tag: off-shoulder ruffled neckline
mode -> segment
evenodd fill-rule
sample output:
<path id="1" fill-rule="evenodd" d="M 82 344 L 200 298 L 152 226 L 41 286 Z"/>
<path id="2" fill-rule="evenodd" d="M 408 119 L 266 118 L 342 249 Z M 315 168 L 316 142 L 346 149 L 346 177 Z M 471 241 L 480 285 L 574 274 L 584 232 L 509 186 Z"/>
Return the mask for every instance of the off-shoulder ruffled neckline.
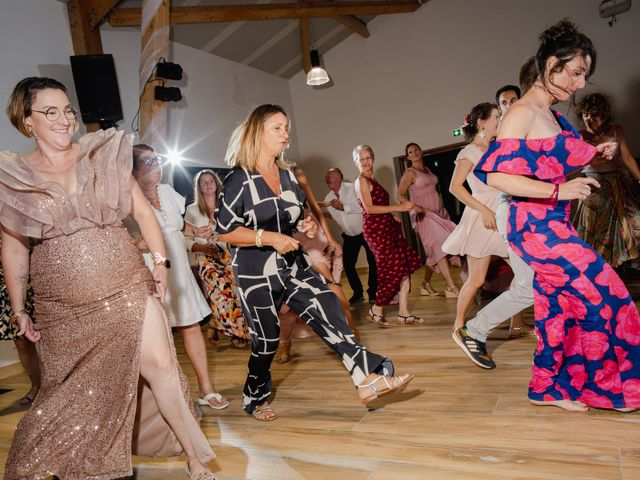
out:
<path id="1" fill-rule="evenodd" d="M 529 139 L 525 138 L 509 137 L 505 137 L 495 140 L 495 142 L 499 142 L 507 140 L 512 141 L 517 141 L 526 143 L 531 142 L 546 141 L 552 139 L 556 139 L 563 136 L 566 137 L 566 132 L 568 132 L 576 138 L 580 138 L 580 135 L 565 118 L 562 114 L 552 109 L 550 109 L 554 116 L 557 120 L 561 130 L 558 134 L 544 137 L 534 138 Z"/>
<path id="2" fill-rule="evenodd" d="M 23 171 L 30 176 L 31 184 L 39 186 L 54 186 L 66 195 L 67 198 L 72 198 L 76 196 L 80 190 L 82 179 L 78 167 L 82 159 L 99 147 L 111 139 L 117 132 L 116 128 L 111 128 L 107 130 L 102 130 L 84 135 L 75 143 L 81 146 L 74 162 L 74 172 L 76 176 L 76 187 L 75 192 L 70 193 L 57 181 L 45 179 L 28 161 L 25 154 L 13 152 L 7 152 L 13 154 L 20 163 Z"/>

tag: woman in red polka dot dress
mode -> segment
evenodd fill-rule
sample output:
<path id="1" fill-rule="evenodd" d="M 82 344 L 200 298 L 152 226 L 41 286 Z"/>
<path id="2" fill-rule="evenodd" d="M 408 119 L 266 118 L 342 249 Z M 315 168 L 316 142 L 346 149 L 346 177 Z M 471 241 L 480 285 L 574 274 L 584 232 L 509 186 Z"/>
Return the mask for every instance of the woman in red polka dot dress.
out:
<path id="1" fill-rule="evenodd" d="M 405 240 L 399 223 L 391 213 L 396 212 L 408 212 L 414 208 L 413 202 L 404 202 L 393 205 L 389 205 L 389 194 L 373 177 L 374 152 L 369 145 L 358 145 L 353 152 L 353 157 L 360 173 L 355 184 L 356 193 L 363 212 L 363 229 L 364 237 L 375 256 L 378 276 L 378 288 L 374 305 L 369 310 L 368 316 L 379 328 L 388 328 L 392 326 L 383 316 L 383 306 L 393 303 L 394 299 L 398 298 L 399 307 L 397 325 L 411 325 L 423 323 L 424 320 L 411 314 L 408 309 L 408 297 L 411 287 L 411 274 L 422 266 L 421 258 Z"/>

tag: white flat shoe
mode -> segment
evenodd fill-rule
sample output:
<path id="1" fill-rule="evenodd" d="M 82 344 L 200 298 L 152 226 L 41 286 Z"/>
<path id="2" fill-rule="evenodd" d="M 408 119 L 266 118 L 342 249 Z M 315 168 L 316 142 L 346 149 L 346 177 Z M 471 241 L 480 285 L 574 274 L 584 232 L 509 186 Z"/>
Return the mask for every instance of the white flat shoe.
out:
<path id="1" fill-rule="evenodd" d="M 228 400 L 227 400 L 219 393 L 211 393 L 202 398 L 197 399 L 198 404 L 202 406 L 207 406 L 213 409 L 219 410 L 227 408 L 230 404 Z M 210 402 L 213 398 L 217 403 L 212 403 Z"/>

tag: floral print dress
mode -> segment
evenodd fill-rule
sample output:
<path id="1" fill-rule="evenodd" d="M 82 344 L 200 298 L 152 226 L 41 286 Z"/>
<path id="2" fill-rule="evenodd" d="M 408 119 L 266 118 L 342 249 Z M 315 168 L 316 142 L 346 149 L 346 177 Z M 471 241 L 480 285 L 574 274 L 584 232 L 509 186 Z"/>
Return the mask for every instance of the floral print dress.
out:
<path id="1" fill-rule="evenodd" d="M 624 284 L 608 263 L 578 236 L 569 220 L 570 202 L 514 197 L 510 205 L 507 229 L 507 237 L 511 247 L 534 271 L 534 310 L 538 340 L 529 388 L 529 399 L 547 401 L 566 399 L 580 401 L 597 408 L 640 408 L 640 315 Z M 525 176 L 555 184 L 564 183 L 569 173 L 588 163 L 596 152 L 596 148 L 582 140 L 578 132 L 560 115 L 555 113 L 563 132 L 556 136 L 530 140 L 508 138 L 493 142 L 476 167 L 476 175 L 485 182 L 487 172 L 498 172 Z"/>

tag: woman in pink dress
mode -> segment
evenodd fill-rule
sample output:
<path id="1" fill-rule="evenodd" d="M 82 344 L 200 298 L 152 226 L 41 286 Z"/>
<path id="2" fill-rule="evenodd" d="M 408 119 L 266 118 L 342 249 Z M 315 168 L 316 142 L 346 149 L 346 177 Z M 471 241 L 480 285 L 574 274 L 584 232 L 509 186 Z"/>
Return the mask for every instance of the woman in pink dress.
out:
<path id="1" fill-rule="evenodd" d="M 460 290 L 458 297 L 454 331 L 464 326 L 466 315 L 478 289 L 483 285 L 492 256 L 507 257 L 507 243 L 497 230 L 495 212 L 498 205 L 498 191 L 479 181 L 473 170 L 483 154 L 487 149 L 491 140 L 496 134 L 499 121 L 499 110 L 495 104 L 482 103 L 475 106 L 465 120 L 463 128 L 466 139 L 471 142 L 459 152 L 450 186 L 451 193 L 466 206 L 459 224 L 442 246 L 443 251 L 452 255 L 466 255 L 468 267 L 468 277 Z M 471 188 L 471 193 L 464 186 L 465 179 Z"/>
<path id="2" fill-rule="evenodd" d="M 423 151 L 417 143 L 409 143 L 405 148 L 406 155 L 411 165 L 404 173 L 399 184 L 397 197 L 399 202 L 409 201 L 409 193 L 415 208 L 410 211 L 411 223 L 419 236 L 427 256 L 425 274 L 420 295 L 437 296 L 441 294 L 430 286 L 430 280 L 434 271 L 441 273 L 445 279 L 447 285 L 445 292 L 446 297 L 457 298 L 459 290 L 450 274 L 449 263 L 460 266 L 459 257 L 447 255 L 442 249 L 442 245 L 448 237 L 454 230 L 456 226 L 450 219 L 447 211 L 444 207 L 437 189 L 438 179 L 423 163 L 422 157 Z"/>

